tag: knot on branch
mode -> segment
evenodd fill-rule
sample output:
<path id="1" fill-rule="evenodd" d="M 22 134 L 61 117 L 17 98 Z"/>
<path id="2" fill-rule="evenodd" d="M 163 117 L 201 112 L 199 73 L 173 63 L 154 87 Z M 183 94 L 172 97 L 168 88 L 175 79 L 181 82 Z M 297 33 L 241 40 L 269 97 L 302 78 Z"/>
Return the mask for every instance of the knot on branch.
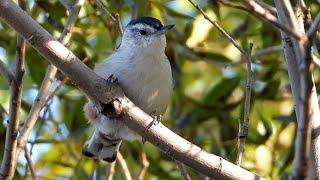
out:
<path id="1" fill-rule="evenodd" d="M 122 110 L 121 103 L 121 101 L 117 98 L 115 99 L 113 99 L 109 102 L 108 103 L 104 103 L 100 102 L 101 109 L 101 113 L 106 116 L 112 119 L 120 119 L 122 118 L 124 114 Z"/>
<path id="2" fill-rule="evenodd" d="M 240 138 L 246 138 L 248 135 L 248 126 L 247 125 L 243 125 L 243 127 L 242 125 L 239 133 L 238 136 Z"/>

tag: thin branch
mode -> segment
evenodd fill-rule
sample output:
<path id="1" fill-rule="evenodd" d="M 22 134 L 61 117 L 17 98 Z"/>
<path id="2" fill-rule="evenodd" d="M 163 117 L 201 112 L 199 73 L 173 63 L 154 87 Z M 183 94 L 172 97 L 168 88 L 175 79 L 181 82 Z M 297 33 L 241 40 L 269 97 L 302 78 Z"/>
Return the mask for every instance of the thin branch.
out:
<path id="1" fill-rule="evenodd" d="M 126 180 L 132 180 L 132 178 L 126 162 L 121 153 L 119 152 L 118 151 L 117 157 L 117 161 L 119 161 L 123 172 L 126 178 Z"/>
<path id="2" fill-rule="evenodd" d="M 117 27 L 118 31 L 119 32 L 122 37 L 123 35 L 123 31 L 121 23 L 119 14 L 118 13 L 114 16 L 117 16 L 115 17 L 103 6 L 99 0 L 95 0 L 95 3 L 102 12 L 108 16 L 115 25 Z"/>
<path id="3" fill-rule="evenodd" d="M 304 25 L 306 30 L 310 31 L 311 23 L 312 25 L 312 20 L 311 16 L 310 9 L 305 3 L 304 0 L 299 1 L 301 2 L 301 8 L 304 14 Z M 313 38 L 312 38 L 315 45 L 317 49 L 318 54 L 320 54 L 320 35 L 318 31 L 314 32 L 316 33 L 311 33 L 314 34 Z M 309 33 L 307 33 L 308 37 L 310 37 Z M 318 14 L 319 16 L 319 13 Z"/>
<path id="4" fill-rule="evenodd" d="M 218 29 L 232 44 L 245 56 L 247 57 L 248 56 L 246 52 L 238 45 L 232 37 L 219 26 L 217 22 L 213 20 L 207 15 L 206 14 L 198 5 L 192 2 L 192 0 L 188 0 L 204 17 L 206 19 Z"/>
<path id="5" fill-rule="evenodd" d="M 269 11 L 272 15 L 277 16 L 277 12 L 276 8 L 260 0 L 253 0 L 262 7 Z"/>
<path id="6" fill-rule="evenodd" d="M 10 99 L 9 116 L 9 124 L 6 129 L 5 145 L 4 154 L 1 165 L 0 175 L 0 179 L 9 179 L 13 177 L 15 170 L 15 158 L 19 155 L 16 153 L 17 145 L 17 138 L 19 127 L 20 112 L 22 95 L 22 88 L 23 82 L 22 80 L 24 73 L 25 49 L 26 45 L 25 40 L 21 36 L 17 36 L 16 57 L 16 65 L 14 75 L 14 81 L 10 85 L 10 89 L 11 95 Z M 24 0 L 19 0 L 18 5 L 24 10 L 26 9 L 26 5 Z"/>
<path id="7" fill-rule="evenodd" d="M 9 114 L 4 107 L 0 104 L 0 112 L 4 114 L 5 116 L 9 116 Z"/>
<path id="8" fill-rule="evenodd" d="M 105 180 L 113 180 L 114 175 L 115 173 L 115 169 L 116 161 L 115 161 L 111 163 L 108 164 L 110 165 L 107 165 L 107 169 L 106 170 L 107 174 Z"/>
<path id="9" fill-rule="evenodd" d="M 256 50 L 255 51 L 251 56 L 252 59 L 256 57 L 271 53 L 276 52 L 281 52 L 283 50 L 282 46 L 272 46 L 274 47 L 269 47 L 264 49 Z"/>
<path id="10" fill-rule="evenodd" d="M 120 15 L 117 13 L 116 12 L 115 17 L 117 21 L 117 25 L 118 31 L 119 31 L 121 36 L 123 36 L 123 27 L 122 27 Z"/>
<path id="11" fill-rule="evenodd" d="M 180 171 L 183 178 L 181 179 L 186 180 L 191 180 L 191 178 L 186 169 L 184 165 L 179 161 L 175 160 L 176 163 Z"/>
<path id="12" fill-rule="evenodd" d="M 52 66 L 52 65 L 48 67 L 46 75 L 42 83 L 36 98 L 29 113 L 20 133 L 18 139 L 18 143 L 17 154 L 20 154 L 20 152 L 26 145 L 27 140 L 39 116 L 39 114 L 41 110 L 42 105 L 48 93 L 53 80 L 57 70 L 54 66 Z M 18 156 L 17 158 L 16 156 L 16 162 L 17 160 Z"/>
<path id="13" fill-rule="evenodd" d="M 14 75 L 13 74 L 2 60 L 0 58 L 0 72 L 6 80 L 8 82 L 9 86 L 14 79 Z"/>
<path id="14" fill-rule="evenodd" d="M 249 48 L 247 63 L 247 76 L 246 91 L 245 95 L 244 114 L 244 118 L 243 123 L 240 130 L 238 138 L 239 138 L 239 147 L 235 164 L 239 166 L 240 166 L 244 149 L 246 138 L 248 135 L 249 116 L 250 112 L 250 101 L 251 97 L 252 81 L 251 59 L 251 56 L 253 45 L 254 44 L 250 43 Z"/>
<path id="15" fill-rule="evenodd" d="M 72 7 L 72 2 L 69 0 L 59 0 L 60 3 L 69 11 L 71 11 Z"/>
<path id="16" fill-rule="evenodd" d="M 70 41 L 72 33 L 72 29 L 73 29 L 78 18 L 79 13 L 85 1 L 86 0 L 77 0 L 72 6 L 72 3 L 67 0 L 68 4 L 67 2 L 68 5 L 66 5 L 69 12 L 69 16 L 67 20 L 67 22 L 61 35 L 60 36 L 59 41 L 63 44 L 65 45 Z M 60 2 L 66 1 L 64 0 L 60 0 Z"/>
<path id="17" fill-rule="evenodd" d="M 243 6 L 241 6 L 232 2 L 231 2 L 227 0 L 217 0 L 217 2 L 222 4 L 223 5 L 237 9 L 242 10 L 248 12 L 249 12 L 251 11 L 247 8 Z"/>
<path id="18" fill-rule="evenodd" d="M 141 161 L 141 168 L 138 175 L 137 180 L 143 180 L 148 168 L 150 163 L 149 162 L 147 158 L 146 154 L 142 149 L 140 161 Z"/>
<path id="19" fill-rule="evenodd" d="M 265 20 L 291 36 L 296 38 L 297 39 L 302 40 L 306 40 L 306 38 L 301 32 L 294 30 L 293 30 L 286 26 L 278 22 L 278 19 L 269 11 L 261 6 L 253 0 L 241 0 L 250 11 L 255 16 L 261 19 Z"/>
<path id="20" fill-rule="evenodd" d="M 34 180 L 36 179 L 35 172 L 33 168 L 33 164 L 31 158 L 31 156 L 28 150 L 27 146 L 24 147 L 25 157 L 27 161 L 28 167 L 29 167 L 32 179 Z"/>
<path id="21" fill-rule="evenodd" d="M 42 106 L 43 109 L 46 106 L 48 106 L 50 101 L 55 97 L 58 92 L 65 84 L 69 82 L 69 79 L 66 77 L 64 77 L 62 81 L 58 84 L 52 92 L 46 99 Z M 82 62 L 85 63 L 90 59 L 87 57 L 83 59 Z"/>
<path id="22" fill-rule="evenodd" d="M 308 33 L 306 33 L 309 38 L 310 39 L 312 40 L 314 36 L 317 32 L 320 22 L 320 13 L 318 13 L 314 21 L 311 25 L 307 32 Z"/>

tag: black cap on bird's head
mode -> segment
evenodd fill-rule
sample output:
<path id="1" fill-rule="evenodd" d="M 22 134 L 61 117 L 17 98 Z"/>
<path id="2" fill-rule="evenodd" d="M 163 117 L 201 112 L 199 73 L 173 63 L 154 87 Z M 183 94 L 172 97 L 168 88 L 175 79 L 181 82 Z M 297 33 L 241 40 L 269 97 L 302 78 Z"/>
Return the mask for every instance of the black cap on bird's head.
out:
<path id="1" fill-rule="evenodd" d="M 170 25 L 164 26 L 161 21 L 155 18 L 151 17 L 141 17 L 134 19 L 129 22 L 127 26 L 129 26 L 141 23 L 142 24 L 148 25 L 158 31 L 160 33 L 158 33 L 159 35 L 164 33 L 169 30 L 173 27 L 174 27 L 174 25 Z"/>

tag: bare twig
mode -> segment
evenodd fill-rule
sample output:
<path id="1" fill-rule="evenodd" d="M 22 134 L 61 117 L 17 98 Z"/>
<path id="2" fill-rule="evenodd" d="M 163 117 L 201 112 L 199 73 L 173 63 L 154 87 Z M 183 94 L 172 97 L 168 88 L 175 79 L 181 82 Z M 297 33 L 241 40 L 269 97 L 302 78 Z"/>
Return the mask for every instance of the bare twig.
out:
<path id="1" fill-rule="evenodd" d="M 62 81 L 58 84 L 52 92 L 46 99 L 42 106 L 43 109 L 46 106 L 48 106 L 49 102 L 53 99 L 61 88 L 68 82 L 69 82 L 69 79 L 66 77 L 64 77 Z M 83 59 L 82 62 L 85 63 L 90 59 L 87 57 Z"/>
<path id="2" fill-rule="evenodd" d="M 71 11 L 72 7 L 72 2 L 69 0 L 59 0 L 62 5 L 69 11 Z"/>
<path id="3" fill-rule="evenodd" d="M 238 138 L 239 138 L 239 147 L 237 157 L 235 164 L 239 166 L 240 166 L 242 158 L 242 155 L 244 151 L 244 147 L 247 135 L 248 135 L 248 126 L 249 122 L 250 106 L 251 93 L 252 85 L 252 79 L 251 60 L 251 54 L 253 46 L 252 42 L 251 44 L 250 42 L 247 63 L 247 77 L 246 90 L 245 97 L 244 114 L 244 118 L 243 123 L 240 130 Z"/>
<path id="4" fill-rule="evenodd" d="M 0 72 L 4 77 L 10 86 L 11 83 L 14 79 L 14 75 L 12 73 L 8 68 L 4 62 L 0 59 Z"/>
<path id="5" fill-rule="evenodd" d="M 260 0 L 253 0 L 262 7 L 269 11 L 272 15 L 277 16 L 277 12 L 276 8 Z"/>
<path id="6" fill-rule="evenodd" d="M 41 108 L 46 96 L 47 96 L 49 90 L 52 82 L 57 70 L 54 66 L 49 66 L 47 72 L 47 73 L 42 83 L 34 103 L 29 113 L 20 133 L 18 139 L 18 143 L 17 154 L 20 154 L 21 149 L 23 149 L 26 145 L 27 140 L 31 131 L 35 124 L 37 119 L 38 119 Z M 16 156 L 16 162 L 17 160 L 18 156 L 17 158 Z"/>
<path id="7" fill-rule="evenodd" d="M 17 143 L 17 138 L 19 127 L 20 112 L 22 93 L 22 88 L 23 82 L 22 80 L 24 72 L 25 50 L 26 44 L 24 39 L 20 36 L 17 37 L 16 56 L 16 64 L 14 76 L 14 80 L 10 84 L 11 98 L 10 96 L 9 119 L 9 124 L 6 129 L 5 147 L 3 159 L 1 165 L 0 175 L 0 179 L 10 179 L 13 177 L 15 170 L 15 158 L 19 155 L 16 153 Z M 22 9 L 26 10 L 26 5 L 24 0 L 19 0 L 19 5 Z"/>
<path id="8" fill-rule="evenodd" d="M 250 11 L 254 15 L 259 18 L 265 20 L 270 23 L 277 27 L 281 30 L 285 32 L 293 37 L 300 40 L 304 40 L 306 39 L 304 35 L 301 32 L 291 29 L 288 27 L 278 22 L 278 19 L 269 11 L 261 6 L 253 0 L 241 0 Z"/>
<path id="9" fill-rule="evenodd" d="M 318 13 L 314 21 L 311 25 L 307 32 L 307 36 L 310 37 L 308 38 L 312 40 L 315 34 L 317 33 L 318 27 L 320 23 L 320 13 Z"/>
<path id="10" fill-rule="evenodd" d="M 121 153 L 119 151 L 117 155 L 117 160 L 119 161 L 123 172 L 126 178 L 126 180 L 132 180 L 132 178 L 126 162 Z"/>
<path id="11" fill-rule="evenodd" d="M 118 31 L 119 31 L 121 36 L 123 36 L 123 27 L 122 27 L 120 15 L 117 13 L 116 12 L 115 17 L 117 21 L 117 25 Z"/>
<path id="12" fill-rule="evenodd" d="M 108 16 L 115 25 L 117 27 L 118 31 L 119 32 L 122 37 L 123 35 L 123 31 L 121 23 L 120 17 L 118 13 L 114 16 L 117 16 L 115 17 L 103 6 L 99 0 L 95 0 L 95 3 L 102 12 Z"/>
<path id="13" fill-rule="evenodd" d="M 300 5 L 304 15 L 304 23 L 305 29 L 309 31 L 310 28 L 312 24 L 312 20 L 311 16 L 310 9 L 305 3 L 304 0 L 300 0 Z M 315 45 L 317 49 L 318 54 L 320 54 L 320 35 L 318 31 L 317 30 L 314 34 L 314 37 L 312 38 Z M 315 19 L 317 19 L 316 17 Z M 309 34 L 308 32 L 307 34 Z M 319 16 L 319 13 L 318 14 Z"/>
<path id="14" fill-rule="evenodd" d="M 217 2 L 229 7 L 236 8 L 234 9 L 238 9 L 248 12 L 249 12 L 251 11 L 247 8 L 236 4 L 227 0 L 217 0 Z"/>
<path id="15" fill-rule="evenodd" d="M 191 4 L 199 10 L 204 17 L 206 19 L 214 25 L 237 49 L 242 53 L 244 57 L 247 62 L 247 80 L 246 93 L 245 106 L 244 121 L 239 133 L 239 139 L 240 143 L 239 144 L 239 149 L 237 157 L 236 164 L 240 166 L 242 155 L 244 150 L 245 140 L 248 134 L 249 113 L 250 107 L 251 89 L 252 85 L 251 78 L 252 74 L 251 69 L 251 60 L 252 44 L 250 44 L 249 49 L 249 53 L 247 53 L 236 43 L 234 39 L 219 26 L 216 21 L 211 20 L 204 12 L 201 8 L 190 0 L 188 0 Z"/>
<path id="16" fill-rule="evenodd" d="M 110 165 L 108 165 L 106 171 L 107 173 L 105 180 L 113 180 L 114 175 L 115 173 L 115 169 L 116 161 L 113 162 L 108 164 Z"/>
<path id="17" fill-rule="evenodd" d="M 271 53 L 276 52 L 280 52 L 284 49 L 280 46 L 272 46 L 274 47 L 269 47 L 264 49 L 256 50 L 255 51 L 251 56 L 252 59 L 256 57 Z"/>
<path id="18" fill-rule="evenodd" d="M 180 161 L 176 160 L 175 161 L 180 171 L 183 178 L 181 179 L 186 180 L 191 180 L 191 178 L 186 169 L 184 165 Z"/>
<path id="19" fill-rule="evenodd" d="M 9 114 L 4 107 L 0 104 L 0 112 L 7 116 L 9 116 Z"/>
<path id="20" fill-rule="evenodd" d="M 77 0 L 72 6 L 72 3 L 68 0 L 67 0 L 67 4 L 64 4 L 67 8 L 69 12 L 69 16 L 67 20 L 67 22 L 61 35 L 59 39 L 60 42 L 65 45 L 70 41 L 72 33 L 72 30 L 75 25 L 76 22 L 78 18 L 79 13 L 85 1 L 86 0 Z M 60 0 L 60 2 L 66 1 L 64 0 Z"/>
<path id="21" fill-rule="evenodd" d="M 137 180 L 143 180 L 149 166 L 149 162 L 147 158 L 146 154 L 142 149 L 140 161 L 141 161 L 141 168 L 138 175 Z"/>
<path id="22" fill-rule="evenodd" d="M 24 147 L 25 157 L 27 161 L 28 165 L 28 167 L 29 167 L 32 179 L 34 180 L 36 179 L 35 172 L 33 168 L 33 166 L 30 153 L 29 152 L 27 146 Z"/>
<path id="23" fill-rule="evenodd" d="M 207 15 L 206 14 L 200 7 L 201 6 L 199 6 L 192 2 L 192 0 L 188 0 L 204 17 L 206 19 L 218 29 L 232 44 L 245 56 L 248 56 L 246 52 L 238 45 L 232 37 L 219 26 L 217 22 L 213 20 Z"/>

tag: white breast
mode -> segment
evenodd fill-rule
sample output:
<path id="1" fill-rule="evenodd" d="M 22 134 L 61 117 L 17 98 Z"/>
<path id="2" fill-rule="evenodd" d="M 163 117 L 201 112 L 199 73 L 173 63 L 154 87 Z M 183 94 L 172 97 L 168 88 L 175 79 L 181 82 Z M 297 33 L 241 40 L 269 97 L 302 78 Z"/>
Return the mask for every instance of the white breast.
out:
<path id="1" fill-rule="evenodd" d="M 106 79 L 112 74 L 117 78 L 118 78 L 120 86 L 122 87 L 127 97 L 131 100 L 144 111 L 149 114 L 154 111 L 156 111 L 156 115 L 162 115 L 165 111 L 170 99 L 170 95 L 172 90 L 172 75 L 170 65 L 164 53 L 160 56 L 153 56 L 154 53 L 140 53 L 145 55 L 143 56 L 121 57 L 120 53 L 116 53 L 112 55 L 111 54 L 110 58 L 97 66 L 95 70 L 98 74 Z"/>

